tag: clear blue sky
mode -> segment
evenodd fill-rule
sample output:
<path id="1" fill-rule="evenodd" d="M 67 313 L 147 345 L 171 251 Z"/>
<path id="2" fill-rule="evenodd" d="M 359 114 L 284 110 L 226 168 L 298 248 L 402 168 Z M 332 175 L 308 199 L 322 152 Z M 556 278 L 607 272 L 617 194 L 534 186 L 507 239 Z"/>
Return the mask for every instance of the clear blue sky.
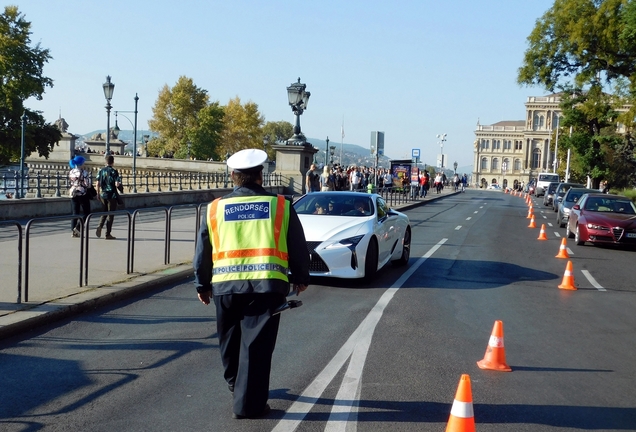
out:
<path id="1" fill-rule="evenodd" d="M 474 133 L 478 118 L 482 124 L 523 119 L 525 98 L 547 94 L 543 89 L 517 86 L 516 78 L 527 44 L 526 39 L 538 18 L 553 5 L 551 1 L 485 0 L 400 0 L 383 2 L 328 0 L 309 2 L 280 0 L 258 1 L 237 0 L 227 1 L 151 1 L 21 0 L 13 2 L 32 24 L 32 42 L 49 49 L 53 58 L 44 68 L 45 75 L 54 80 L 54 87 L 45 93 L 43 101 L 28 100 L 27 107 L 42 111 L 47 121 L 54 122 L 61 113 L 70 126 L 68 131 L 80 135 L 107 127 L 102 83 L 109 74 L 116 85 L 112 102 L 113 110 L 133 111 L 135 92 L 139 95 L 138 129 L 145 130 L 159 91 L 165 85 L 172 87 L 182 75 L 192 78 L 196 85 L 208 91 L 211 100 L 226 104 L 233 96 L 256 103 L 267 121 L 295 121 L 287 101 L 286 87 L 300 78 L 312 95 L 301 121 L 302 130 L 308 138 L 326 139 L 327 135 L 334 144 L 341 142 L 341 126 L 344 118 L 345 142 L 369 147 L 370 131 L 385 131 L 385 155 L 394 158 L 410 157 L 412 148 L 421 148 L 422 161 L 433 165 L 440 149 L 436 134 L 447 133 L 444 152 L 461 166 L 472 165 Z M 126 119 L 118 119 L 121 129 L 132 129 Z"/>

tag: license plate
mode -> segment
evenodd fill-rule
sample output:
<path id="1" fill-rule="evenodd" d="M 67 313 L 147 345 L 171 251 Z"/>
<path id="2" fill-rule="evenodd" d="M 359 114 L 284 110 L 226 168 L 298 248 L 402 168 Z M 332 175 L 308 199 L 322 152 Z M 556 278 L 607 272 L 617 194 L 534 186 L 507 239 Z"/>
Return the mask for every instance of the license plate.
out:
<path id="1" fill-rule="evenodd" d="M 627 233 L 626 236 L 628 238 L 636 238 L 636 233 Z"/>

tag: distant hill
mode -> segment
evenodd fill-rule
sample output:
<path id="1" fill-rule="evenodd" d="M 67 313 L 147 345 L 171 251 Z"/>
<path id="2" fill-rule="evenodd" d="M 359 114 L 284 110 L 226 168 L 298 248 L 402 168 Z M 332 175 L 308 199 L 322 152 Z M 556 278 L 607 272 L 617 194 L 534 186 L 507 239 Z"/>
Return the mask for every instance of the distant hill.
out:
<path id="1" fill-rule="evenodd" d="M 374 166 L 375 162 L 374 158 L 370 153 L 370 149 L 355 144 L 343 143 L 330 141 L 329 146 L 335 146 L 333 159 L 335 163 L 340 163 L 343 165 Z M 316 159 L 319 164 L 324 163 L 324 154 L 326 145 L 326 141 L 322 139 L 310 138 L 306 140 L 320 151 L 316 155 Z M 133 138 L 133 130 L 121 130 L 119 134 L 119 139 L 132 144 Z M 106 130 L 96 130 L 79 136 L 78 143 L 79 144 L 97 133 L 104 133 Z M 399 159 L 384 155 L 379 157 L 379 166 L 388 168 L 390 159 Z M 472 173 L 472 166 L 466 167 L 458 167 L 457 171 L 460 173 Z M 137 132 L 137 141 L 141 144 L 143 134 L 147 134 L 150 132 L 146 130 Z M 342 161 L 339 160 L 342 146 Z"/>

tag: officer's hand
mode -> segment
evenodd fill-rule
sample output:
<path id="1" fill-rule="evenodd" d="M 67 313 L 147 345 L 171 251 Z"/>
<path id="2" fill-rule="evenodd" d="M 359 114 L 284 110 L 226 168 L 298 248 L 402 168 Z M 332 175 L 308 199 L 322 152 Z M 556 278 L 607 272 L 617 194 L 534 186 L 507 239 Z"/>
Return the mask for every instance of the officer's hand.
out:
<path id="1" fill-rule="evenodd" d="M 201 302 L 206 305 L 209 305 L 210 303 L 211 295 L 211 291 L 209 291 L 202 293 L 198 293 L 198 297 Z"/>
<path id="2" fill-rule="evenodd" d="M 294 284 L 294 290 L 295 290 L 297 294 L 296 293 L 297 297 L 300 293 L 301 292 L 305 291 L 308 287 L 307 285 L 298 284 Z"/>

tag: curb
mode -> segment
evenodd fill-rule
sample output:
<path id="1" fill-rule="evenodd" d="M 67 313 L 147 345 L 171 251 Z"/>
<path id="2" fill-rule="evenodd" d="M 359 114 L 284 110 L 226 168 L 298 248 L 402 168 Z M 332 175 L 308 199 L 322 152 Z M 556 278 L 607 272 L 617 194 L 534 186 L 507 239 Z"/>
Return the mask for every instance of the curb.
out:
<path id="1" fill-rule="evenodd" d="M 193 269 L 191 264 L 183 264 L 178 266 L 160 270 L 154 273 L 144 274 L 120 283 L 91 288 L 83 292 L 37 305 L 29 309 L 25 309 L 0 317 L 0 339 L 8 338 L 35 329 L 39 327 L 94 308 L 104 306 L 129 297 L 176 282 L 187 279 L 193 276 Z"/>

